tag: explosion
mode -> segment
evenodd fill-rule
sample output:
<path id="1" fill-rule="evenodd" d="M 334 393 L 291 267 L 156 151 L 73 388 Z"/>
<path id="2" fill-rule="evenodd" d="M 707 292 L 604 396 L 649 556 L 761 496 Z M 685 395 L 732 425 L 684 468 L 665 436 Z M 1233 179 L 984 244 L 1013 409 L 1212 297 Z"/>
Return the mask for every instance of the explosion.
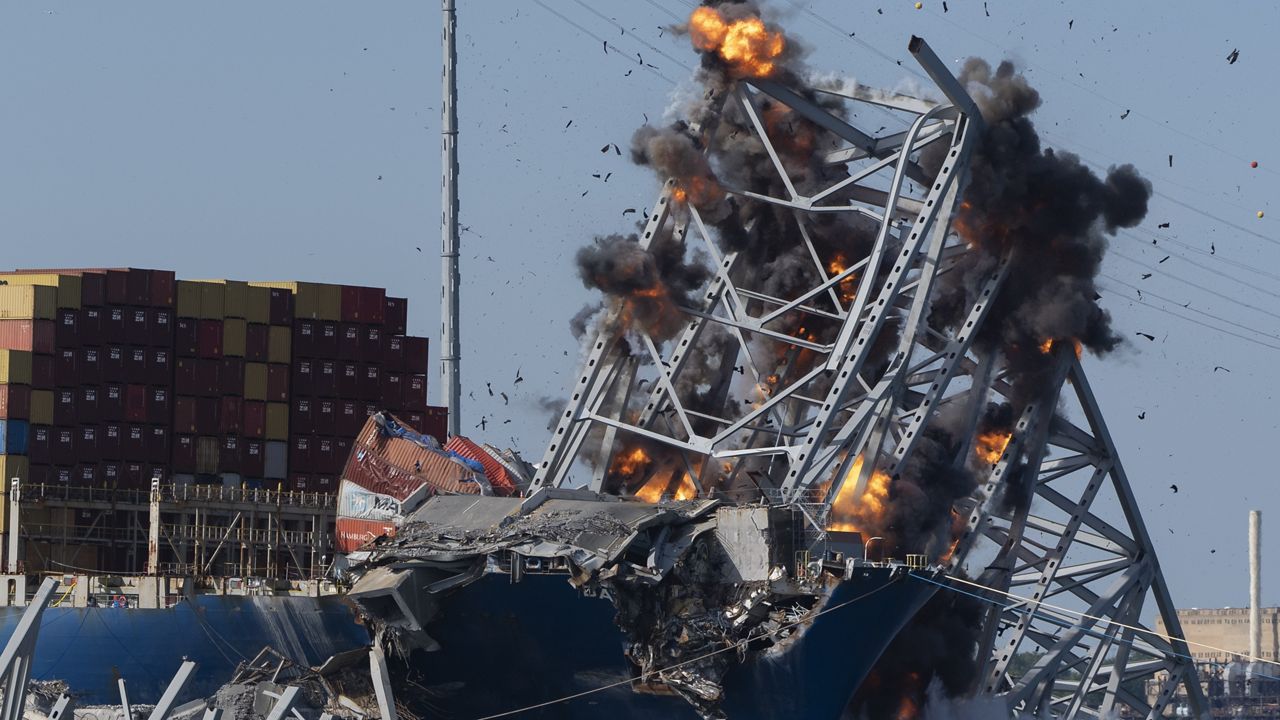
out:
<path id="1" fill-rule="evenodd" d="M 831 518 L 828 524 L 828 531 L 864 532 L 873 524 L 881 524 L 888 510 L 891 478 L 885 473 L 877 469 L 873 471 L 862 494 L 855 497 L 857 481 L 863 467 L 863 458 L 860 454 L 855 460 L 846 475 L 845 480 L 832 504 Z"/>
<path id="2" fill-rule="evenodd" d="M 759 17 L 753 16 L 735 20 L 729 19 L 716 8 L 703 6 L 695 9 L 690 17 L 689 24 L 690 37 L 695 48 L 705 53 L 713 53 L 729 66 L 731 74 L 739 78 L 764 78 L 774 74 L 778 60 L 785 50 L 786 42 L 782 33 L 770 31 Z"/>
<path id="3" fill-rule="evenodd" d="M 1004 431 L 989 431 L 978 434 L 974 450 L 975 454 L 986 464 L 993 465 L 999 461 L 1011 439 L 1011 433 Z"/>

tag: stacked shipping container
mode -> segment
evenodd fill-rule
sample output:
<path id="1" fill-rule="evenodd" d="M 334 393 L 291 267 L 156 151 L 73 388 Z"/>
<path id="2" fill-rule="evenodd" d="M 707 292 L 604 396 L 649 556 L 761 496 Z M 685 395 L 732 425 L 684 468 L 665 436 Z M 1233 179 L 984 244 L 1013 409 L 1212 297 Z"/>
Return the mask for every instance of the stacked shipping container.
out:
<path id="1" fill-rule="evenodd" d="M 252 283 L 229 280 L 177 281 L 172 271 L 133 269 L 22 270 L 0 275 L 0 477 L 37 482 L 129 488 L 146 488 L 153 477 L 181 482 L 265 485 L 307 491 L 334 492 L 351 443 L 370 413 L 386 408 L 443 440 L 444 410 L 426 406 L 427 340 L 406 336 L 407 301 L 386 296 L 382 289 L 303 283 Z"/>

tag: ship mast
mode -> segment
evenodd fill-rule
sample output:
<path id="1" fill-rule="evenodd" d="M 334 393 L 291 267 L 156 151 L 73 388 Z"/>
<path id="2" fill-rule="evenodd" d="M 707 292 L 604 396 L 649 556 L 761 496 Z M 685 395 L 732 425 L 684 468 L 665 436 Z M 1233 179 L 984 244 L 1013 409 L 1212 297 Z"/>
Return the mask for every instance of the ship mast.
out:
<path id="1" fill-rule="evenodd" d="M 457 149 L 456 15 L 455 0 L 442 0 L 443 19 L 442 124 L 442 220 L 441 333 L 440 337 L 441 387 L 442 400 L 448 411 L 447 431 L 450 436 L 458 435 L 460 427 L 460 401 L 459 278 L 458 170 Z"/>

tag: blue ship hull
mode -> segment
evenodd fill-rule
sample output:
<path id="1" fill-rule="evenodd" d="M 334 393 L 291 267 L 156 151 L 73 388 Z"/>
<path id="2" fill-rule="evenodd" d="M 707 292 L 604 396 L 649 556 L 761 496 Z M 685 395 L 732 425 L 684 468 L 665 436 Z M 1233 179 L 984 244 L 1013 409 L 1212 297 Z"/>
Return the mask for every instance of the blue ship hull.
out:
<path id="1" fill-rule="evenodd" d="M 624 636 L 614 623 L 615 611 L 609 600 L 581 596 L 561 575 L 528 575 L 514 585 L 506 575 L 488 575 L 451 595 L 426 630 L 443 648 L 434 652 L 416 651 L 407 662 L 417 678 L 435 696 L 424 710 L 432 718 L 464 720 L 498 714 L 597 689 L 620 682 L 616 687 L 520 713 L 521 718 L 637 720 L 696 720 L 699 716 L 685 700 L 672 694 L 656 694 L 632 690 L 633 669 L 623 654 Z M 806 630 L 772 650 L 735 665 L 725 677 L 723 711 L 730 720 L 836 720 L 887 645 L 934 593 L 936 586 L 910 581 L 903 569 L 861 568 L 831 591 L 824 605 L 829 611 L 813 619 Z"/>
<path id="2" fill-rule="evenodd" d="M 369 645 L 369 634 L 348 604 L 341 598 L 198 596 L 167 609 L 47 608 L 42 618 L 31 678 L 65 680 L 83 703 L 119 703 L 116 676 L 125 678 L 131 702 L 155 703 L 185 658 L 199 663 L 185 697 L 209 696 L 234 675 L 238 662 L 251 659 L 268 645 L 297 662 L 316 666 L 333 654 Z M 0 608 L 0 642 L 7 642 L 25 608 Z"/>

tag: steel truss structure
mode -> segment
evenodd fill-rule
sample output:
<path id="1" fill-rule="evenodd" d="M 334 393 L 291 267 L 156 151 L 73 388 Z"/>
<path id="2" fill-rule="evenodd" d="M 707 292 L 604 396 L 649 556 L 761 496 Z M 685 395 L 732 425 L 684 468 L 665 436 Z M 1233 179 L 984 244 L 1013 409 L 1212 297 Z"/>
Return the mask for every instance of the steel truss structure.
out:
<path id="1" fill-rule="evenodd" d="M 716 268 L 699 307 L 683 307 L 683 330 L 664 343 L 636 323 L 601 322 L 533 481 L 535 488 L 581 485 L 612 493 L 607 471 L 629 442 L 664 447 L 700 494 L 715 480 L 750 478 L 758 499 L 804 507 L 818 543 L 845 482 L 859 498 L 875 471 L 892 475 L 907 462 L 943 407 L 968 420 L 957 463 L 969 462 L 982 413 L 990 402 L 1009 402 L 1020 415 L 1008 445 L 977 491 L 953 511 L 970 523 L 948 560 L 953 577 L 977 574 L 992 604 L 979 649 L 984 668 L 976 693 L 1003 698 L 1012 713 L 1047 713 L 1059 718 L 1100 717 L 1122 706 L 1149 718 L 1164 716 L 1179 691 L 1199 717 L 1207 708 L 1184 642 L 1155 637 L 1139 620 L 1148 597 L 1175 638 L 1182 632 L 1137 505 L 1080 365 L 1066 343 L 1054 348 L 1053 396 L 1016 407 L 1003 358 L 974 348 L 974 338 L 1010 268 L 1009 257 L 993 259 L 960 324 L 950 332 L 928 326 L 931 292 L 972 248 L 951 231 L 951 217 L 962 192 L 968 160 L 985 127 L 975 103 L 924 41 L 913 37 L 909 49 L 947 101 L 933 102 L 856 86 L 851 89 L 792 88 L 773 80 L 743 80 L 724 100 L 723 110 L 747 118 L 786 190 L 781 198 L 729 187 L 727 193 L 782 208 L 792 216 L 820 282 L 792 297 L 774 297 L 733 252 L 721 252 L 696 206 L 676 206 L 676 179 L 666 182 L 639 238 L 645 249 L 660 240 L 702 249 Z M 798 187 L 788 171 L 761 108 L 778 102 L 848 144 L 826 153 L 827 164 L 848 166 L 848 175 L 823 188 Z M 814 224 L 833 212 L 875 224 L 874 246 L 868 257 L 830 274 L 811 237 Z M 909 129 L 880 137 L 864 132 L 811 99 L 839 95 L 854 112 L 869 104 L 908 115 Z M 718 375 L 695 408 L 689 399 L 695 352 L 703 352 L 702 385 L 708 358 L 719 365 Z M 797 314 L 839 323 L 834 341 L 820 342 L 783 320 Z M 734 385 L 768 389 L 747 407 L 728 390 Z M 1133 683 L 1156 676 L 1164 680 L 1153 705 Z M 926 174 L 918 159 L 929 148 L 944 160 L 936 174 Z M 1029 670 L 1015 672 L 1014 656 L 1029 652 L 1037 659 Z M 1036 479 L 1021 493 L 1007 492 L 1014 477 Z M 1075 398 L 1075 411 L 1058 408 L 1059 393 Z"/>

